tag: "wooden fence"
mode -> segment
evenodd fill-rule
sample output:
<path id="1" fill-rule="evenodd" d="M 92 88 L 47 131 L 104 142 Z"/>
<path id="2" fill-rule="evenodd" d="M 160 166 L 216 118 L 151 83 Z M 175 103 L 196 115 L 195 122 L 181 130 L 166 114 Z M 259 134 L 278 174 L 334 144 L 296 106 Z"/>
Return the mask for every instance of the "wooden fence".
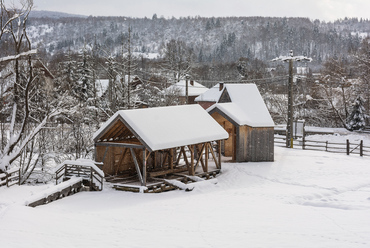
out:
<path id="1" fill-rule="evenodd" d="M 347 138 L 346 142 L 340 143 L 325 141 L 319 141 L 311 140 L 303 138 L 298 140 L 293 140 L 293 148 L 301 148 L 307 150 L 314 150 L 330 152 L 335 153 L 343 153 L 348 155 L 352 154 L 356 154 L 362 156 L 370 156 L 370 147 L 364 145 L 362 140 L 357 143 L 351 143 Z M 275 145 L 286 147 L 286 138 L 281 136 L 275 136 Z"/>
<path id="2" fill-rule="evenodd" d="M 73 161 L 65 162 L 67 161 L 65 161 L 56 172 L 56 184 L 57 184 L 64 180 L 68 179 L 72 177 L 81 177 L 87 180 L 89 184 L 90 190 L 101 191 L 103 188 L 103 182 L 104 176 L 92 167 L 90 166 L 79 165 L 77 161 L 75 165 Z"/>
<path id="3" fill-rule="evenodd" d="M 8 187 L 12 186 L 16 184 L 20 185 L 20 169 L 16 168 L 14 168 L 0 174 L 0 187 L 5 185 Z"/>

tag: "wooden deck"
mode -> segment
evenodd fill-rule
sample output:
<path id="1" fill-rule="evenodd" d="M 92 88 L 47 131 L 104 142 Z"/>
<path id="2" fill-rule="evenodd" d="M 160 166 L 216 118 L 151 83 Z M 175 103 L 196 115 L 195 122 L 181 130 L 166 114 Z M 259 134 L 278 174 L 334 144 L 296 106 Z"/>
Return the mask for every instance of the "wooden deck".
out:
<path id="1" fill-rule="evenodd" d="M 182 189 L 175 183 L 173 183 L 174 180 L 186 185 L 186 184 L 193 183 L 198 181 L 211 179 L 215 178 L 220 172 L 219 168 L 210 172 L 196 173 L 195 176 L 189 176 L 187 171 L 177 172 L 167 172 L 158 176 L 158 173 L 151 175 L 156 175 L 156 176 L 148 178 L 146 186 L 141 186 L 141 183 L 138 177 L 114 177 L 106 178 L 106 181 L 113 184 L 113 188 L 118 190 L 141 193 L 159 193 L 178 189 Z"/>

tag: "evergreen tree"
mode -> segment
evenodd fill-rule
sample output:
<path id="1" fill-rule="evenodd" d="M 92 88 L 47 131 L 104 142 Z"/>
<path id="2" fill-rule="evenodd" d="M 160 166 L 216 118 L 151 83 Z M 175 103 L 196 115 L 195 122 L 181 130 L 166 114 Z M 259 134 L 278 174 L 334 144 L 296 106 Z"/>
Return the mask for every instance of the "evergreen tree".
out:
<path id="1" fill-rule="evenodd" d="M 347 121 L 347 128 L 352 131 L 355 130 L 360 130 L 364 129 L 365 125 L 365 119 L 366 117 L 364 113 L 365 111 L 363 104 L 364 102 L 363 98 L 360 95 L 355 101 L 352 111 Z"/>

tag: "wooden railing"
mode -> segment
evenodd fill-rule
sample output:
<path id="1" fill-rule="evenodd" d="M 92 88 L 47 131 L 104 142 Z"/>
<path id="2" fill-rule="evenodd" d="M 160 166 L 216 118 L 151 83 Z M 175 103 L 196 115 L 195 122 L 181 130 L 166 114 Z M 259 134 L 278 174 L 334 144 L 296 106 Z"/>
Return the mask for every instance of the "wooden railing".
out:
<path id="1" fill-rule="evenodd" d="M 0 186 L 5 186 L 9 187 L 17 184 L 20 185 L 20 169 L 16 168 L 12 169 L 11 169 L 0 174 Z"/>
<path id="2" fill-rule="evenodd" d="M 307 150 L 316 150 L 329 152 L 336 153 L 344 153 L 348 155 L 353 154 L 357 154 L 361 156 L 370 156 L 370 147 L 364 145 L 362 140 L 358 143 L 351 143 L 347 138 L 346 142 L 340 143 L 336 142 L 322 141 L 318 141 L 306 139 L 301 139 L 297 140 L 293 140 L 293 148 L 301 148 Z M 280 146 L 286 146 L 285 137 L 279 136 L 275 136 L 275 145 Z"/>
<path id="3" fill-rule="evenodd" d="M 80 177 L 89 182 L 90 191 L 91 190 L 101 191 L 103 188 L 103 181 L 104 177 L 101 171 L 96 171 L 100 169 L 96 169 L 92 166 L 84 165 L 80 163 L 72 161 L 68 161 L 66 162 L 65 162 L 57 169 L 56 174 L 56 184 L 57 184 L 63 181 L 67 180 L 72 177 Z"/>

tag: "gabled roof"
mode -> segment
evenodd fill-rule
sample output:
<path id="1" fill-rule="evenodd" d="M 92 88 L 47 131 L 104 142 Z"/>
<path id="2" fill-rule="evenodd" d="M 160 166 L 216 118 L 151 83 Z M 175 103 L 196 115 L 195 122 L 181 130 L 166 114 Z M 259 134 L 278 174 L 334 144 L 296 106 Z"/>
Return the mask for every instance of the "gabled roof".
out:
<path id="1" fill-rule="evenodd" d="M 203 93 L 197 97 L 195 98 L 195 102 L 205 101 L 210 102 L 218 102 L 219 99 L 221 95 L 223 90 L 220 91 L 220 84 L 217 84 L 210 89 Z"/>
<path id="2" fill-rule="evenodd" d="M 188 83 L 188 96 L 198 96 L 208 90 L 208 88 L 194 81 L 192 86 L 189 80 Z M 173 85 L 172 85 L 165 90 L 167 91 L 178 91 L 180 96 L 186 96 L 186 81 L 184 80 L 180 80 L 180 81 Z"/>
<path id="3" fill-rule="evenodd" d="M 135 135 L 148 150 L 153 151 L 194 144 L 224 139 L 228 139 L 228 133 L 200 106 L 196 104 L 192 105 L 186 105 L 143 109 L 127 110 L 121 110 L 116 113 L 95 133 L 93 138 L 96 143 L 119 121 L 122 121 L 127 129 Z"/>
<path id="4" fill-rule="evenodd" d="M 247 125 L 253 127 L 273 127 L 274 123 L 268 110 L 262 98 L 256 85 L 254 84 L 225 84 L 224 88 L 220 97 L 216 104 L 215 104 L 206 110 L 211 114 L 217 111 L 221 111 L 225 115 L 227 116 L 239 125 Z"/>

